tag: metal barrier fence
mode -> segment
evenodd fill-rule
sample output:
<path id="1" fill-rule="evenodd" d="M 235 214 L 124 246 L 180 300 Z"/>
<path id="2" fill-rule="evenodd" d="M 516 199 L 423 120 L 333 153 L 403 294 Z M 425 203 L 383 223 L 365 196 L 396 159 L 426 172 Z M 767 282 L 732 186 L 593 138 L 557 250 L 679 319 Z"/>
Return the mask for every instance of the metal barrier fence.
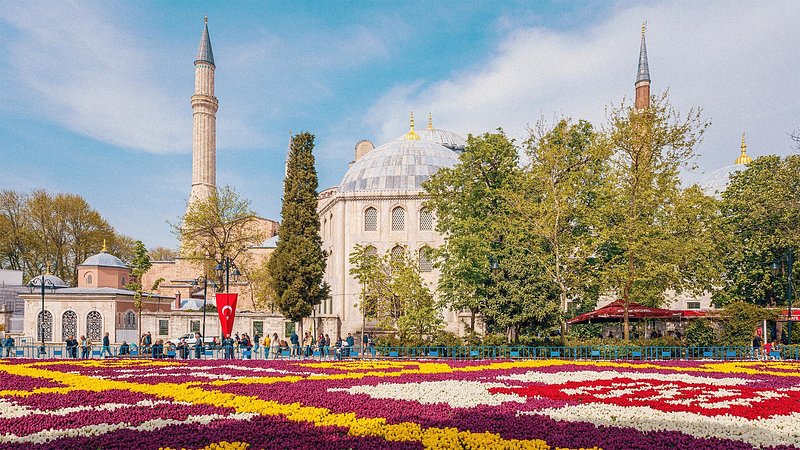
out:
<path id="1" fill-rule="evenodd" d="M 800 346 L 782 348 L 767 355 L 750 347 L 706 347 L 574 346 L 527 347 L 517 346 L 460 346 L 456 347 L 438 346 L 410 347 L 366 347 L 366 353 L 362 355 L 362 347 L 298 347 L 281 349 L 258 347 L 202 347 L 198 350 L 191 346 L 185 350 L 173 348 L 140 348 L 133 346 L 122 352 L 120 346 L 110 346 L 106 352 L 102 346 L 92 346 L 86 354 L 80 346 L 72 353 L 63 345 L 37 345 L 22 345 L 11 347 L 0 347 L 0 358 L 37 358 L 41 359 L 98 358 L 109 357 L 187 359 L 243 359 L 392 359 L 501 360 L 530 359 L 598 360 L 621 360 L 642 361 L 665 360 L 800 360 Z"/>

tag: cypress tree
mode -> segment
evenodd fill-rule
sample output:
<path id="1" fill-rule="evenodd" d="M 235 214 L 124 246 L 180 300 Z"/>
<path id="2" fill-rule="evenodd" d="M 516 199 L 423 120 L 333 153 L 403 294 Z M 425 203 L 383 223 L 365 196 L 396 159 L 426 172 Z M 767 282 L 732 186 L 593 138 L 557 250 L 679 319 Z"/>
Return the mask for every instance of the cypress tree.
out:
<path id="1" fill-rule="evenodd" d="M 284 193 L 281 213 L 282 223 L 279 229 L 279 242 L 268 262 L 271 287 L 275 295 L 275 304 L 283 315 L 290 320 L 300 322 L 299 333 L 301 340 L 303 336 L 302 319 L 311 316 L 313 307 L 329 296 L 329 286 L 322 282 L 326 264 L 320 234 L 320 224 L 317 213 L 318 181 L 313 153 L 314 143 L 314 136 L 307 131 L 292 137 L 286 176 L 284 183 Z"/>

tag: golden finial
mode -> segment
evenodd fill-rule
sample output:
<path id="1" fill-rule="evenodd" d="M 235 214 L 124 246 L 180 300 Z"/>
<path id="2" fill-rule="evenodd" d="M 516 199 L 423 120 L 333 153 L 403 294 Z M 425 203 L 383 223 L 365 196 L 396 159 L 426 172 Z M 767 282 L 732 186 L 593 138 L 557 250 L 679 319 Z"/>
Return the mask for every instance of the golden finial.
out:
<path id="1" fill-rule="evenodd" d="M 103 242 L 103 246 L 101 250 L 101 252 L 105 253 L 107 250 L 106 239 L 104 239 Z"/>
<path id="2" fill-rule="evenodd" d="M 746 165 L 752 162 L 752 158 L 747 155 L 746 152 L 747 146 L 745 142 L 745 134 L 744 131 L 742 135 L 741 150 L 741 155 L 736 159 L 735 163 L 738 165 Z"/>
<path id="3" fill-rule="evenodd" d="M 45 263 L 46 268 L 45 269 L 45 275 L 51 275 L 50 267 L 50 263 L 49 261 Z"/>
<path id="4" fill-rule="evenodd" d="M 647 22 L 645 19 L 642 23 L 642 29 L 641 31 L 643 37 L 645 34 Z"/>
<path id="5" fill-rule="evenodd" d="M 406 141 L 415 140 L 420 140 L 420 136 L 415 132 L 414 127 L 414 119 L 413 110 L 410 115 L 410 131 L 404 136 L 403 140 L 408 140 Z"/>
<path id="6" fill-rule="evenodd" d="M 429 112 L 428 119 L 428 124 L 427 129 L 431 130 L 432 128 L 433 130 L 432 121 L 432 113 Z"/>

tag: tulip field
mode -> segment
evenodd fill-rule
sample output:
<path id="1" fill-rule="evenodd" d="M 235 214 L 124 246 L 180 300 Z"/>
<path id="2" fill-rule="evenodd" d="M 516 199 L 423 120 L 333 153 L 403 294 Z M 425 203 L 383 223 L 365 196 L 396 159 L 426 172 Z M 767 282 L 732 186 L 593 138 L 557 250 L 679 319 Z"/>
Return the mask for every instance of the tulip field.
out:
<path id="1" fill-rule="evenodd" d="M 453 449 L 699 449 L 800 448 L 800 364 L 780 361 L 684 361 L 636 362 L 549 360 L 505 361 L 371 360 L 365 361 L 294 361 L 39 360 L 0 360 L 0 449 L 372 449 L 416 448 Z"/>

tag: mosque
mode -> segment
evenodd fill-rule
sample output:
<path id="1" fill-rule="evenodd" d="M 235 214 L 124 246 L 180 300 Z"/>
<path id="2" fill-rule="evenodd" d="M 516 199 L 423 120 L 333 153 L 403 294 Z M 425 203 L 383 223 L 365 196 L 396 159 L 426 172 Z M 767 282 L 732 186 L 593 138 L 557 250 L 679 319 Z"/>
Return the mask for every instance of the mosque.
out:
<path id="1" fill-rule="evenodd" d="M 324 251 L 328 259 L 324 279 L 331 287 L 331 296 L 315 308 L 313 317 L 307 320 L 306 328 L 334 336 L 360 333 L 362 317 L 357 305 L 361 287 L 350 275 L 349 254 L 357 243 L 380 254 L 406 252 L 417 260 L 422 276 L 434 291 L 439 277 L 428 251 L 443 244 L 443 237 L 436 232 L 434 214 L 425 208 L 422 184 L 441 168 L 456 166 L 466 144 L 465 139 L 455 133 L 435 128 L 429 114 L 426 127 L 417 131 L 412 113 L 409 131 L 396 139 L 376 147 L 369 140 L 361 140 L 355 146 L 354 157 L 339 184 L 320 192 L 317 207 Z M 204 301 L 202 284 L 196 282 L 203 270 L 198 262 L 189 260 L 156 261 L 141 282 L 146 288 L 161 280 L 159 287 L 146 297 L 140 324 L 134 311 L 133 292 L 124 288 L 131 271 L 121 260 L 103 250 L 80 265 L 78 286 L 70 289 L 60 280 L 50 278 L 56 290 L 48 295 L 46 310 L 42 312 L 39 293 L 33 292 L 20 295 L 24 300 L 24 330 L 43 330 L 45 341 L 63 341 L 70 334 L 84 334 L 99 340 L 101 331 L 108 331 L 116 341 L 135 341 L 138 327 L 165 338 L 201 330 L 201 319 L 207 336 L 217 335 L 219 323 L 212 312 L 208 321 L 201 311 Z M 191 98 L 193 118 L 192 180 L 189 203 L 207 198 L 216 190 L 216 113 L 220 104 L 214 93 L 215 63 L 206 18 L 195 62 L 195 91 Z M 231 284 L 231 291 L 241 293 L 235 330 L 248 333 L 288 335 L 295 325 L 274 312 L 256 311 L 253 294 L 246 280 Z M 725 188 L 730 175 L 750 162 L 743 136 L 740 155 L 735 164 L 710 173 L 701 184 L 706 194 L 718 196 Z M 650 75 L 643 27 L 635 89 L 635 108 L 646 109 L 650 103 Z M 268 257 L 276 247 L 278 222 L 262 218 L 260 223 L 269 238 L 251 247 L 243 258 L 256 262 Z M 710 296 L 695 298 L 672 296 L 669 300 L 672 309 L 706 309 L 710 307 Z M 464 333 L 469 317 L 458 312 L 442 311 L 448 331 Z M 208 288 L 205 300 L 213 305 L 213 289 Z"/>

